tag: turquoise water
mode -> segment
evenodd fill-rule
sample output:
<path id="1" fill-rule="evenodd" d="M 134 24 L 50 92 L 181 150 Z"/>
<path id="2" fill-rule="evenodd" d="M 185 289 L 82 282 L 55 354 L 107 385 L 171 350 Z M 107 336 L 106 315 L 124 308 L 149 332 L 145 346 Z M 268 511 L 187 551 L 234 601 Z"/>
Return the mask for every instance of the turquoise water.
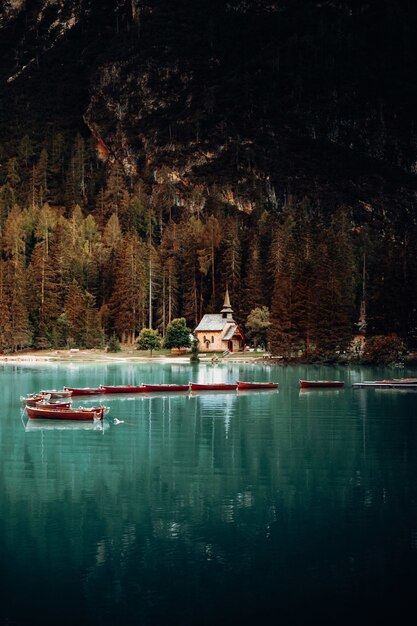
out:
<path id="1" fill-rule="evenodd" d="M 374 370 L 362 368 L 289 367 L 241 365 L 197 366 L 178 365 L 82 364 L 0 365 L 0 624 L 12 625 L 43 623 L 172 625 L 266 623 L 300 624 L 321 623 L 376 623 L 381 614 L 405 617 L 406 609 L 412 606 L 417 571 L 417 392 L 367 389 L 351 390 L 351 383 L 364 379 L 416 375 L 412 370 Z M 103 427 L 28 422 L 21 415 L 19 396 L 44 388 L 149 382 L 234 381 L 238 379 L 280 381 L 279 391 L 209 393 L 153 396 L 108 396 L 100 398 L 111 410 Z M 299 391 L 298 378 L 341 378 L 347 383 L 344 390 Z"/>

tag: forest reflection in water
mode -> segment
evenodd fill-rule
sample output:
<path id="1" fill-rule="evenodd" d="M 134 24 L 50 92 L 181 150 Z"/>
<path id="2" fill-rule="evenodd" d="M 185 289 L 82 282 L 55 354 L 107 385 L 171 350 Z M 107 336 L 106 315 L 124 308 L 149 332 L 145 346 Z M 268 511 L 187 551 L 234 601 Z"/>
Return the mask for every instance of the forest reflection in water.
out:
<path id="1" fill-rule="evenodd" d="M 183 624 L 239 621 L 265 617 L 271 609 L 299 624 L 316 614 L 323 620 L 340 613 L 341 602 L 345 608 L 344 616 L 373 614 L 382 607 L 387 611 L 406 598 L 416 571 L 416 441 L 415 417 L 417 394 L 351 390 L 350 383 L 373 375 L 367 370 L 318 371 L 314 377 L 344 377 L 346 389 L 323 392 L 300 393 L 297 380 L 307 376 L 298 368 L 227 368 L 223 379 L 279 380 L 280 391 L 208 393 L 105 398 L 111 408 L 104 429 L 54 428 L 42 424 L 24 429 L 17 395 L 43 387 L 70 385 L 119 384 L 147 377 L 157 382 L 180 382 L 212 375 L 214 370 L 155 368 L 150 371 L 96 365 L 68 371 L 65 367 L 0 369 L 4 392 L 0 408 L 0 487 L 1 619 L 28 624 L 35 613 L 51 621 L 59 616 L 63 601 L 66 607 L 65 619 L 101 623 L 174 623 Z M 31 580 L 21 603 L 21 579 Z M 216 368 L 214 376 L 221 378 L 223 370 Z"/>

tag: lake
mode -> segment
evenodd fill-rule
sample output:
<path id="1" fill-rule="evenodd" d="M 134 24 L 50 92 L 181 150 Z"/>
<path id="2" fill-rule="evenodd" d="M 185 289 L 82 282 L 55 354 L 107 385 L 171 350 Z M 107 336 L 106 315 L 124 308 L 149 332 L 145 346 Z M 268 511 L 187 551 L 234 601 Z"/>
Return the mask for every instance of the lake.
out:
<path id="1" fill-rule="evenodd" d="M 263 623 L 300 624 L 376 623 L 381 615 L 406 623 L 406 609 L 413 610 L 417 567 L 417 391 L 351 389 L 352 382 L 385 377 L 416 375 L 416 371 L 349 367 L 241 365 L 75 364 L 4 364 L 0 366 L 0 623 L 8 626 L 28 624 L 80 624 L 195 625 Z M 165 382 L 233 382 L 238 379 L 279 381 L 280 391 L 267 391 L 99 397 L 111 409 L 102 427 L 26 423 L 18 396 L 46 388 Z M 345 380 L 345 389 L 299 391 L 298 378 Z"/>

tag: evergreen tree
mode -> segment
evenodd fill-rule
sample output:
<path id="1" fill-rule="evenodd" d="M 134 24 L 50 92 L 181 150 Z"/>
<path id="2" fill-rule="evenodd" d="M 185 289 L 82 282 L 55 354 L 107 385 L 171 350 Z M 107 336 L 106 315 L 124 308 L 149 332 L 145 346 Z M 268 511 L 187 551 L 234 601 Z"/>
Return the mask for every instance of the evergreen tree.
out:
<path id="1" fill-rule="evenodd" d="M 242 313 L 246 318 L 252 309 L 265 305 L 265 299 L 263 283 L 264 283 L 264 268 L 262 264 L 259 239 L 257 235 L 252 233 L 250 242 L 248 244 L 248 251 L 246 263 L 247 267 L 243 297 L 242 309 Z"/>
<path id="2" fill-rule="evenodd" d="M 271 325 L 270 318 L 270 313 L 268 307 L 262 306 L 264 307 L 257 307 L 251 311 L 247 319 L 246 328 L 250 336 L 254 341 L 256 347 L 260 341 L 265 347 L 267 342 L 266 340 L 268 331 Z"/>
<path id="3" fill-rule="evenodd" d="M 10 305 L 10 325 L 13 351 L 25 348 L 31 345 L 32 339 L 32 334 L 30 328 L 26 296 L 27 290 L 25 273 L 22 260 L 9 261 L 10 283 L 10 293 L 9 297 Z"/>
<path id="4" fill-rule="evenodd" d="M 46 253 L 46 244 L 43 242 L 37 245 L 33 251 L 30 264 L 28 268 L 28 283 L 32 287 L 27 293 L 27 297 L 29 304 L 30 315 L 34 330 L 35 340 L 37 347 L 47 347 L 51 345 L 53 328 L 58 318 L 62 311 L 62 304 L 59 299 L 59 281 L 56 270 L 50 255 Z"/>
<path id="5" fill-rule="evenodd" d="M 11 187 L 6 183 L 4 186 L 0 188 L 0 227 L 3 225 L 7 217 L 15 202 L 15 195 Z"/>
<path id="6" fill-rule="evenodd" d="M 220 260 L 218 265 L 221 277 L 220 284 L 223 285 L 228 284 L 229 293 L 234 305 L 235 313 L 238 320 L 241 316 L 241 276 L 242 254 L 242 246 L 240 236 L 240 222 L 238 216 L 234 216 L 225 219 L 223 225 L 224 237 L 221 243 Z M 217 303 L 216 304 L 216 310 L 218 310 Z"/>
<path id="7" fill-rule="evenodd" d="M 333 354 L 337 351 L 344 351 L 350 343 L 352 336 L 355 296 L 355 268 L 351 232 L 351 225 L 347 215 L 343 210 L 339 210 L 334 216 L 329 227 L 320 234 L 315 257 L 314 305 L 313 315 L 315 343 L 319 351 Z"/>
<path id="8" fill-rule="evenodd" d="M 181 283 L 183 287 L 182 294 L 182 309 L 187 319 L 193 322 L 195 327 L 201 318 L 204 304 L 204 297 L 203 290 L 204 284 L 203 277 L 207 275 L 207 272 L 210 265 L 210 259 L 207 254 L 204 225 L 200 219 L 193 216 L 186 222 L 182 222 L 179 227 L 181 235 L 179 257 L 179 262 L 181 269 Z"/>
<path id="9" fill-rule="evenodd" d="M 68 341 L 70 345 L 90 348 L 99 345 L 102 338 L 102 334 L 99 326 L 98 313 L 94 306 L 94 297 L 86 291 L 82 290 L 74 280 L 69 288 L 67 298 L 65 302 L 65 313 L 68 324 Z"/>
<path id="10" fill-rule="evenodd" d="M 8 278 L 8 271 L 7 273 L 8 264 L 4 261 L 0 259 L 0 353 L 8 352 L 12 350 L 12 345 L 13 341 L 10 308 L 10 298 Z"/>
<path id="11" fill-rule="evenodd" d="M 7 161 L 7 166 L 6 164 L 7 172 L 7 183 L 15 193 L 18 189 L 21 179 L 19 175 L 19 166 L 17 158 L 13 157 Z"/>
<path id="12" fill-rule="evenodd" d="M 28 135 L 24 135 L 19 143 L 18 150 L 18 158 L 20 162 L 24 167 L 27 170 L 32 157 L 34 153 L 33 148 L 32 142 Z"/>
<path id="13" fill-rule="evenodd" d="M 137 331 L 143 326 L 146 294 L 145 285 L 144 247 L 142 243 L 135 235 L 129 234 L 121 241 L 114 259 L 113 280 L 113 291 L 110 303 L 110 309 L 114 327 L 123 343 L 134 343 Z"/>
<path id="14" fill-rule="evenodd" d="M 46 148 L 42 148 L 39 158 L 33 170 L 33 178 L 32 182 L 34 203 L 36 197 L 36 203 L 42 205 L 47 202 L 48 198 L 48 153 Z"/>
<path id="15" fill-rule="evenodd" d="M 122 164 L 116 160 L 110 165 L 108 175 L 106 188 L 104 194 L 104 203 L 106 215 L 109 216 L 114 212 L 118 214 L 121 207 L 121 204 L 124 198 L 124 193 L 127 189 L 126 179 Z"/>
<path id="16" fill-rule="evenodd" d="M 165 334 L 166 325 L 170 323 L 177 313 L 178 301 L 178 278 L 179 270 L 178 265 L 179 243 L 177 231 L 177 224 L 171 220 L 164 229 L 159 248 L 159 255 L 161 270 L 161 293 L 159 315 L 163 337 Z"/>

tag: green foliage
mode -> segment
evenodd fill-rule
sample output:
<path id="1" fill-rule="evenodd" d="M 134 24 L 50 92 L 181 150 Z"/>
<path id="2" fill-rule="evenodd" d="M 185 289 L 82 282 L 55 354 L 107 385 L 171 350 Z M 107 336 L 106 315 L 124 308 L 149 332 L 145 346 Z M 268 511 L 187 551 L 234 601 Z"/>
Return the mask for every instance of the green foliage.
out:
<path id="1" fill-rule="evenodd" d="M 194 339 L 191 343 L 191 352 L 190 361 L 191 363 L 195 363 L 199 362 L 199 344 L 198 340 Z"/>
<path id="2" fill-rule="evenodd" d="M 378 365 L 386 365 L 397 362 L 402 360 L 405 350 L 404 344 L 400 337 L 394 334 L 386 336 L 377 336 L 369 337 L 366 341 L 363 356 L 363 362 Z"/>
<path id="3" fill-rule="evenodd" d="M 246 326 L 250 336 L 254 341 L 256 346 L 261 340 L 266 346 L 266 338 L 268 330 L 271 326 L 270 317 L 270 313 L 267 306 L 253 308 L 247 319 Z"/>
<path id="4" fill-rule="evenodd" d="M 138 338 L 137 339 L 137 345 L 139 350 L 149 350 L 152 357 L 153 350 L 157 350 L 161 348 L 162 340 L 159 331 L 148 328 L 142 329 Z"/>
<path id="5" fill-rule="evenodd" d="M 270 341 L 274 353 L 289 357 L 302 354 L 309 359 L 326 359 L 347 349 L 357 316 L 360 279 L 357 267 L 365 249 L 367 256 L 367 331 L 380 336 L 394 331 L 412 346 L 416 343 L 417 313 L 417 227 L 414 220 L 384 222 L 383 230 L 369 222 L 365 231 L 350 211 L 288 194 L 284 209 L 277 205 L 272 182 L 256 185 L 252 213 L 237 210 L 232 196 L 226 202 L 224 188 L 190 183 L 186 188 L 172 176 L 172 170 L 156 166 L 157 176 L 127 172 L 121 159 L 104 164 L 95 157 L 95 140 L 53 126 L 56 130 L 34 136 L 27 127 L 19 131 L 11 144 L 2 144 L 1 157 L 0 214 L 3 270 L 0 310 L 0 345 L 5 351 L 30 346 L 93 346 L 101 342 L 103 327 L 108 337 L 114 331 L 122 342 L 133 344 L 140 329 L 151 320 L 166 334 L 165 347 L 189 347 L 190 341 L 187 324 L 196 325 L 204 313 L 218 313 L 221 308 L 224 284 L 228 282 L 236 321 L 246 323 L 247 332 L 255 343 Z M 242 147 L 236 141 L 236 160 L 255 159 L 256 147 L 251 155 L 237 154 Z M 243 186 L 241 201 L 246 200 Z"/>
<path id="6" fill-rule="evenodd" d="M 191 343 L 191 339 L 190 336 L 192 331 L 187 327 L 185 318 L 178 318 L 173 320 L 167 327 L 164 342 L 164 347 L 169 349 L 176 348 L 189 347 Z"/>
<path id="7" fill-rule="evenodd" d="M 110 352 L 114 353 L 119 352 L 121 351 L 121 347 L 120 343 L 115 334 L 112 334 L 109 339 L 107 345 L 107 351 Z"/>

